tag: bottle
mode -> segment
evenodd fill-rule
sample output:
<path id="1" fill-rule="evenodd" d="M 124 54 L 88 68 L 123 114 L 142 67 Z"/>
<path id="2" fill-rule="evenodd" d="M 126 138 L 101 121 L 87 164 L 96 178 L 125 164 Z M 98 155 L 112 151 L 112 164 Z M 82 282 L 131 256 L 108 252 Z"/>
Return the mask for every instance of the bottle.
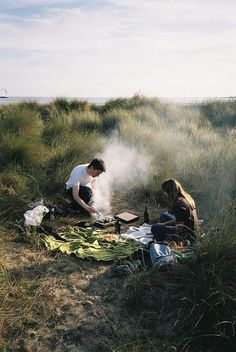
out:
<path id="1" fill-rule="evenodd" d="M 55 208 L 51 208 L 50 215 L 50 220 L 54 220 L 55 218 Z"/>
<path id="2" fill-rule="evenodd" d="M 118 219 L 115 223 L 115 233 L 119 235 L 120 235 L 121 231 L 121 226 L 119 221 Z"/>
<path id="3" fill-rule="evenodd" d="M 147 209 L 147 207 L 146 205 L 144 212 L 144 223 L 147 223 L 148 225 L 149 221 L 149 213 Z"/>

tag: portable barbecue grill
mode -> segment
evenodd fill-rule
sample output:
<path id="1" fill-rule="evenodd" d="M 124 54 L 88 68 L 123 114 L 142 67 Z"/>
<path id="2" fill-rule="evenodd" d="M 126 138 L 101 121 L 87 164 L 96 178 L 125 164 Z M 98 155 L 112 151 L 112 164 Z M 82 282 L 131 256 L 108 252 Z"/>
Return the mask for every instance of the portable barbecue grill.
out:
<path id="1" fill-rule="evenodd" d="M 132 214 L 128 212 L 124 212 L 119 214 L 114 217 L 111 215 L 106 216 L 101 218 L 101 217 L 98 216 L 93 222 L 94 225 L 99 227 L 104 228 L 110 227 L 115 225 L 116 221 L 119 220 L 124 223 L 129 224 L 127 223 L 131 223 L 139 219 L 139 216 Z"/>
<path id="2" fill-rule="evenodd" d="M 115 225 L 116 220 L 112 215 L 108 215 L 103 218 L 99 218 L 99 217 L 93 221 L 93 223 L 94 225 L 99 227 L 104 228 L 110 227 Z"/>

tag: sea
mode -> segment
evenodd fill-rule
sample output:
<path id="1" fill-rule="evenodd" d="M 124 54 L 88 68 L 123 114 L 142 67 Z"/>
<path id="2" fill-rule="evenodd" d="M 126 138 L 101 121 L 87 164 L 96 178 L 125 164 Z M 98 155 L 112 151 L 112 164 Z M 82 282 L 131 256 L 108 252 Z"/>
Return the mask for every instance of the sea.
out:
<path id="1" fill-rule="evenodd" d="M 189 104 L 200 103 L 204 101 L 213 101 L 217 100 L 224 101 L 232 100 L 236 99 L 236 97 L 156 97 L 159 99 L 164 102 L 170 103 L 185 104 Z M 47 104 L 60 97 L 38 97 L 18 96 L 0 97 L 0 105 L 3 104 L 7 104 L 21 102 L 25 101 L 29 102 L 31 101 L 35 101 L 40 104 Z M 117 97 L 64 97 L 69 100 L 75 99 L 87 101 L 91 103 L 94 103 L 99 105 L 103 104 L 109 100 L 119 98 Z"/>
<path id="2" fill-rule="evenodd" d="M 3 104 L 7 104 L 21 102 L 25 101 L 29 102 L 31 101 L 35 101 L 40 104 L 47 104 L 60 97 L 38 97 L 18 96 L 10 96 L 8 97 L 0 97 L 0 105 Z M 103 97 L 82 97 L 84 98 L 78 97 L 62 97 L 70 100 L 75 99 L 82 100 L 97 104 L 103 104 L 108 100 L 113 98 Z"/>

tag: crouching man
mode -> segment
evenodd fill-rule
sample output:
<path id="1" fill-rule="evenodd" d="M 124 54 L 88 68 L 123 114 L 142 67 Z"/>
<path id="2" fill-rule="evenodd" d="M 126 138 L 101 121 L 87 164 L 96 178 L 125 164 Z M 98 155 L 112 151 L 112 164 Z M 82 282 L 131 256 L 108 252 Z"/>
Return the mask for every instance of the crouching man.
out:
<path id="1" fill-rule="evenodd" d="M 96 191 L 96 178 L 101 174 L 106 171 L 106 167 L 104 161 L 101 159 L 94 159 L 88 164 L 84 164 L 76 166 L 72 171 L 66 185 L 67 195 L 72 199 L 71 208 L 74 210 L 79 210 L 83 209 L 87 212 L 91 214 L 97 212 L 96 208 L 91 205 L 91 199 Z"/>

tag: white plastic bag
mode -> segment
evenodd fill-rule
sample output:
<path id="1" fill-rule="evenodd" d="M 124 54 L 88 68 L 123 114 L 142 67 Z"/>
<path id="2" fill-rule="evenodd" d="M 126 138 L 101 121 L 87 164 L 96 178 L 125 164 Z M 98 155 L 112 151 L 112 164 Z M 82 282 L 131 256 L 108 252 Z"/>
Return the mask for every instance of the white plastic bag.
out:
<path id="1" fill-rule="evenodd" d="M 42 205 L 38 205 L 40 206 L 37 206 L 31 210 L 29 210 L 24 213 L 25 221 L 25 225 L 30 226 L 38 226 L 41 224 L 44 214 L 49 212 L 49 209 L 46 207 Z"/>

